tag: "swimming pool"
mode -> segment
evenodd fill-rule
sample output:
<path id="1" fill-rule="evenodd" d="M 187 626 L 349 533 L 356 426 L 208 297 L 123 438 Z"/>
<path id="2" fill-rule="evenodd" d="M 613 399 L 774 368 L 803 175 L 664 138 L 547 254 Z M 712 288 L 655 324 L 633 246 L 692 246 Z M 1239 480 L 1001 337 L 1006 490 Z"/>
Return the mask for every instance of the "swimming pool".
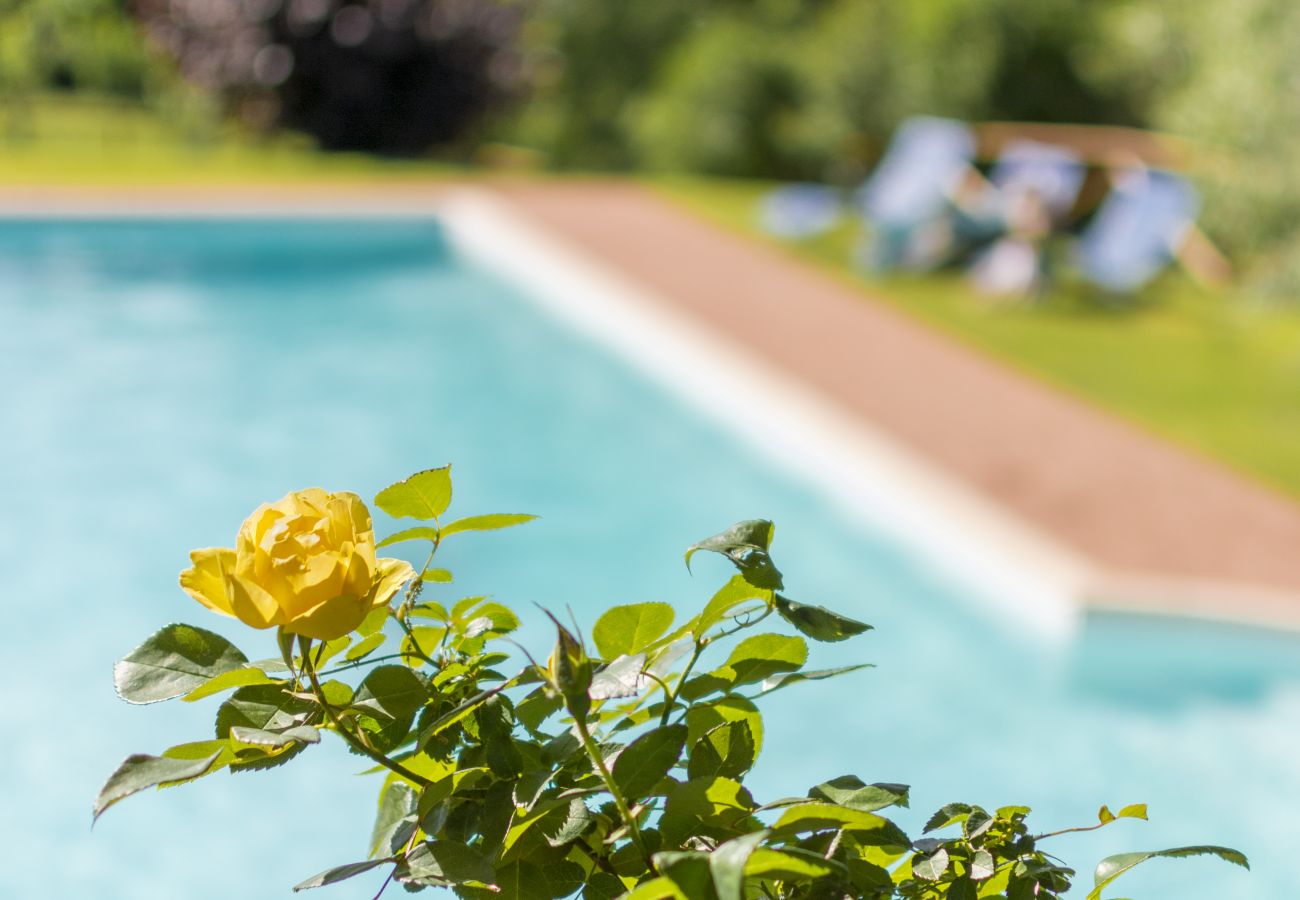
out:
<path id="1" fill-rule="evenodd" d="M 600 346 L 548 317 L 517 288 L 457 257 L 431 219 L 10 221 L 0 224 L 0 362 L 8 388 L 0 399 L 5 441 L 0 474 L 0 607 L 5 613 L 4 676 L 25 686 L 10 692 L 0 792 L 10 806 L 0 831 L 10 861 L 0 880 L 12 897 L 283 896 L 298 879 L 357 854 L 369 832 L 374 782 L 333 778 L 360 768 L 339 746 L 322 745 L 279 772 L 220 777 L 122 803 L 89 832 L 89 801 L 120 757 L 207 734 L 215 701 L 130 708 L 113 697 L 110 664 L 166 620 L 192 621 L 234 636 L 256 657 L 274 654 L 185 598 L 174 581 L 190 547 L 228 544 L 238 523 L 259 502 L 309 484 L 370 494 L 393 478 L 450 460 L 456 465 L 457 510 L 538 512 L 539 523 L 447 546 L 457 596 L 488 591 L 517 606 L 571 604 L 585 623 L 608 602 L 666 599 L 685 609 L 706 597 L 723 573 L 701 565 L 692 579 L 680 564 L 683 546 L 737 519 L 763 515 L 777 521 L 776 553 L 794 595 L 872 622 L 878 630 L 845 646 L 814 647 L 813 663 L 875 662 L 876 670 L 775 695 L 756 788 L 773 795 L 802 792 L 822 777 L 845 773 L 914 784 L 912 825 L 944 801 L 1030 804 L 1042 828 L 1088 823 L 1101 803 L 1149 802 L 1153 823 L 1125 823 L 1059 845 L 1084 872 L 1105 853 L 1205 842 L 1235 845 L 1252 856 L 1253 874 L 1199 859 L 1134 872 L 1124 892 L 1133 896 L 1266 898 L 1289 895 L 1288 858 L 1300 833 L 1293 799 L 1300 795 L 1300 653 L 1291 637 L 1192 623 L 1095 615 L 1065 641 L 1028 626 L 883 522 L 842 507 Z M 323 784 L 354 817 L 285 817 L 308 809 Z M 820 745 L 803 737 L 831 718 L 842 740 Z M 531 623 L 524 642 L 545 647 L 542 623 Z"/>

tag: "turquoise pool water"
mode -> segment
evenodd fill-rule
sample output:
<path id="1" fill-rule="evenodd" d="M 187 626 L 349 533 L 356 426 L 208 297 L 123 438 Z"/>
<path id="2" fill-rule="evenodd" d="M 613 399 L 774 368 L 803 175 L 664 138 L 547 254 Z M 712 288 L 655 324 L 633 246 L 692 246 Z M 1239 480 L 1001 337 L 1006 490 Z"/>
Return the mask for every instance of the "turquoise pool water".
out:
<path id="1" fill-rule="evenodd" d="M 1236 629 L 1112 616 L 1092 618 L 1069 642 L 1050 641 L 1006 616 L 922 552 L 790 476 L 607 353 L 544 317 L 515 290 L 457 260 L 429 220 L 0 222 L 0 426 L 0 606 L 6 624 L 0 666 L 7 688 L 3 737 L 0 896 L 20 898 L 287 897 L 290 884 L 331 864 L 359 858 L 370 824 L 374 782 L 336 777 L 360 768 L 339 746 L 321 745 L 278 772 L 214 777 L 183 789 L 132 797 L 89 830 L 90 799 L 121 757 L 207 735 L 216 701 L 131 708 L 113 697 L 111 663 L 165 621 L 191 621 L 236 637 L 253 658 L 274 654 L 268 636 L 250 637 L 187 599 L 175 584 L 190 547 L 230 544 L 237 524 L 258 502 L 310 484 L 371 494 L 389 481 L 430 464 L 456 463 L 456 511 L 534 511 L 542 520 L 499 536 L 465 536 L 445 548 L 457 596 L 488 591 L 517 606 L 571 604 L 584 623 L 605 603 L 666 598 L 684 610 L 702 601 L 727 573 L 703 563 L 692 579 L 680 564 L 684 545 L 742 517 L 769 516 L 778 522 L 776 552 L 795 598 L 831 605 L 878 627 L 850 644 L 814 648 L 813 662 L 871 661 L 879 668 L 836 682 L 800 686 L 775 696 L 756 788 L 772 795 L 800 792 L 823 777 L 846 773 L 915 785 L 911 826 L 943 802 L 1028 803 L 1043 830 L 1092 821 L 1099 803 L 1149 802 L 1154 819 L 1060 842 L 1061 853 L 1085 871 L 1104 853 L 1204 842 L 1233 844 L 1252 855 L 1253 874 L 1207 860 L 1152 864 L 1121 887 L 1120 895 L 1202 900 L 1293 896 L 1288 864 L 1300 835 L 1300 653 L 1293 639 Z M 541 623 L 531 623 L 523 639 L 545 650 Z M 332 896 L 371 896 L 357 881 Z"/>

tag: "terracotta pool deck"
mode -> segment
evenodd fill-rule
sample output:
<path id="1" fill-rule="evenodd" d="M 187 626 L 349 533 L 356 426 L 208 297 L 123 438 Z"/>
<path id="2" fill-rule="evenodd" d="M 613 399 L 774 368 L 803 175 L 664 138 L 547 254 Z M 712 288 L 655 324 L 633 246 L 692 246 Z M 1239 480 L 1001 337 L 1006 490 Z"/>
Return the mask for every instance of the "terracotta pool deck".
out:
<path id="1" fill-rule="evenodd" d="M 526 216 L 608 262 L 723 339 L 740 342 L 767 361 L 889 435 L 916 455 L 1082 556 L 1094 570 L 1081 601 L 1096 606 L 1125 606 L 1300 626 L 1300 504 L 1211 460 L 1196 456 L 1105 412 L 1057 391 L 933 330 L 843 281 L 749 238 L 723 231 L 636 185 L 596 183 L 498 185 L 497 191 Z"/>
<path id="2" fill-rule="evenodd" d="M 489 189 L 523 219 L 612 268 L 721 342 L 738 344 L 789 379 L 825 397 L 841 411 L 886 435 L 918 459 L 1085 561 L 1090 573 L 1079 600 L 1088 606 L 1177 612 L 1300 628 L 1300 503 L 1037 381 L 904 315 L 852 285 L 760 242 L 716 228 L 641 187 L 615 182 L 492 182 Z M 0 192 L 0 214 L 239 212 L 430 211 L 455 185 L 438 182 L 348 188 L 313 186 L 188 189 L 11 189 Z"/>

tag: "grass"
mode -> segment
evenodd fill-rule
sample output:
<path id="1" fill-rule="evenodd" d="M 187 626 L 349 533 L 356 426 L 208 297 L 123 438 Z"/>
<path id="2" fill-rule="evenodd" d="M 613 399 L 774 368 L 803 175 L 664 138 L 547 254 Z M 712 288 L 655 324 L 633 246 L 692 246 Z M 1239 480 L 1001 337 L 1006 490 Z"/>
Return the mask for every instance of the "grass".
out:
<path id="1" fill-rule="evenodd" d="M 856 272 L 850 261 L 857 231 L 847 224 L 826 236 L 793 244 L 765 236 L 756 225 L 755 208 L 769 184 L 699 179 L 656 180 L 656 189 L 715 221 L 813 263 L 956 338 L 1128 420 L 1296 496 L 1300 496 L 1300 310 L 1262 307 L 1243 298 L 1201 290 L 1179 272 L 1171 272 L 1129 307 L 1101 304 L 1078 289 L 1063 288 L 1034 304 L 993 304 L 975 294 L 959 274 L 871 279 Z"/>
<path id="2" fill-rule="evenodd" d="M 868 281 L 848 264 L 856 233 L 847 226 L 816 240 L 789 245 L 764 236 L 755 225 L 755 205 L 769 184 L 705 179 L 656 179 L 650 183 L 665 195 L 715 221 L 817 265 L 930 324 L 1015 366 L 1179 443 L 1212 456 L 1296 496 L 1300 496 L 1300 311 L 1263 310 L 1240 299 L 1201 291 L 1176 274 L 1166 278 L 1132 309 L 1106 308 L 1072 291 L 1060 291 L 1034 306 L 992 305 L 977 298 L 958 275 Z M 0 185 L 158 185 L 387 182 L 463 175 L 465 170 L 428 161 L 393 162 L 352 155 L 319 154 L 304 140 L 281 137 L 265 139 L 228 129 L 213 131 L 131 106 L 62 95 L 44 97 L 28 107 L 0 109 Z"/>
<path id="3" fill-rule="evenodd" d="M 169 119 L 139 105 L 90 97 L 63 94 L 38 96 L 33 102 L 0 107 L 0 184 L 45 185 L 221 184 L 334 182 L 442 178 L 462 170 L 432 161 L 382 161 L 359 154 L 323 154 L 315 151 L 308 140 L 293 136 L 264 137 L 180 115 Z"/>

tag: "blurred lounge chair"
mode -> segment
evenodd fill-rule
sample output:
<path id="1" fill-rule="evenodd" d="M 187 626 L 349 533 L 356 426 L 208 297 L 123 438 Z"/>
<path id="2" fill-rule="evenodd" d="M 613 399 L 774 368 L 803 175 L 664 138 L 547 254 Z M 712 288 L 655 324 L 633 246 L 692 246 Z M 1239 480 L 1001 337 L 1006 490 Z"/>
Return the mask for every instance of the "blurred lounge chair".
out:
<path id="1" fill-rule="evenodd" d="M 991 202 L 981 204 L 985 211 L 981 219 L 967 219 L 966 231 L 975 242 L 996 237 L 973 261 L 969 272 L 977 289 L 983 294 L 1028 296 L 1041 289 L 1046 279 L 1047 242 L 1053 232 L 1065 222 L 1075 205 L 1087 171 L 1078 154 L 1069 149 L 1029 140 L 1017 140 L 1005 145 L 990 173 Z"/>
<path id="2" fill-rule="evenodd" d="M 841 196 L 837 189 L 823 185 L 807 183 L 797 183 L 776 188 L 764 197 L 760 211 L 760 225 L 768 234 L 787 239 L 806 239 L 825 233 L 839 221 L 841 214 Z"/>
<path id="3" fill-rule="evenodd" d="M 1145 285 L 1177 256 L 1179 247 L 1192 229 L 1199 202 L 1198 194 L 1186 179 L 1168 172 L 1143 168 L 1128 169 L 1114 178 L 1110 192 L 1081 236 L 1077 249 L 1077 261 L 1080 271 L 1087 280 L 1113 293 L 1131 293 Z"/>
<path id="4" fill-rule="evenodd" d="M 975 150 L 975 138 L 970 128 L 961 122 L 933 117 L 916 117 L 906 121 L 896 130 L 886 154 L 859 192 L 860 208 L 871 229 L 860 257 L 867 267 L 877 271 L 900 267 L 924 271 L 949 261 L 958 243 L 952 214 L 964 181 L 974 173 L 971 163 Z"/>

